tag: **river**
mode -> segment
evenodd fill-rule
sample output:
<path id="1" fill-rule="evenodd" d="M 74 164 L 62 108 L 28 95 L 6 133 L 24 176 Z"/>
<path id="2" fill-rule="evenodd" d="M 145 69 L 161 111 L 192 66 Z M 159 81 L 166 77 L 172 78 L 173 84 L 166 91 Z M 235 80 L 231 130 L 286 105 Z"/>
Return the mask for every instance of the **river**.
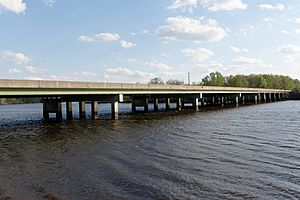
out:
<path id="1" fill-rule="evenodd" d="M 150 113 L 146 114 L 141 113 L 133 115 L 129 113 L 130 105 L 123 105 L 121 109 L 121 116 L 119 120 L 112 120 L 106 119 L 109 111 L 108 105 L 101 105 L 102 119 L 98 120 L 81 120 L 65 121 L 61 123 L 45 123 L 41 120 L 42 116 L 42 104 L 12 105 L 0 105 L 0 199 L 54 199 L 63 200 L 126 199 L 268 199 L 300 199 L 300 101 L 287 101 L 274 103 L 219 110 L 171 112 Z"/>

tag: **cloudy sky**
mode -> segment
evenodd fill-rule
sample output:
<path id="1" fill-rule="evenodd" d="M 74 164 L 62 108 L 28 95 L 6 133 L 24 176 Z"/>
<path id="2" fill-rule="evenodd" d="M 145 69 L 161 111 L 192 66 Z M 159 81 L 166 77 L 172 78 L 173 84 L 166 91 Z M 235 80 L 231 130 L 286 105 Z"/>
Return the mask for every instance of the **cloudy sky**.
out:
<path id="1" fill-rule="evenodd" d="M 202 77 L 213 71 L 219 71 L 226 75 L 235 74 L 267 73 L 288 75 L 294 78 L 300 79 L 300 0 L 125 0 L 84 0 L 0 0 L 0 78 L 68 80 L 122 82 L 145 82 L 154 77 L 160 77 L 165 80 L 176 79 L 187 81 L 187 71 L 191 73 L 192 81 L 200 81 Z"/>

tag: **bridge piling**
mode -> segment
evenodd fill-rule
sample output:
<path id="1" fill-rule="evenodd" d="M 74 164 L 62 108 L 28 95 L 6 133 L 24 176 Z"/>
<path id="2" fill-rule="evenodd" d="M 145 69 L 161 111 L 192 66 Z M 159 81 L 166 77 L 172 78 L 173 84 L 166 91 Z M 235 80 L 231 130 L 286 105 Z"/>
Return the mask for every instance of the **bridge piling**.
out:
<path id="1" fill-rule="evenodd" d="M 254 104 L 258 104 L 258 95 L 254 95 Z"/>
<path id="2" fill-rule="evenodd" d="M 176 110 L 180 110 L 178 111 L 182 110 L 182 98 L 181 97 L 177 97 L 176 100 L 177 101 L 176 104 Z"/>
<path id="3" fill-rule="evenodd" d="M 197 98 L 193 98 L 193 109 L 195 110 L 199 110 L 199 98 L 195 97 Z"/>
<path id="4" fill-rule="evenodd" d="M 153 100 L 154 102 L 153 101 L 154 106 L 154 110 L 156 113 L 159 109 L 159 99 L 156 97 L 155 96 Z"/>
<path id="5" fill-rule="evenodd" d="M 66 110 L 67 120 L 72 120 L 73 118 L 72 106 L 72 102 L 68 101 L 66 103 Z"/>
<path id="6" fill-rule="evenodd" d="M 79 101 L 79 115 L 80 119 L 82 119 L 86 118 L 86 102 L 84 101 Z"/>
<path id="7" fill-rule="evenodd" d="M 149 112 L 149 97 L 144 97 L 144 112 Z"/>
<path id="8" fill-rule="evenodd" d="M 111 103 L 111 107 L 112 119 L 116 119 L 115 120 L 119 118 L 119 114 L 118 101 L 117 100 L 113 100 Z"/>
<path id="9" fill-rule="evenodd" d="M 240 100 L 239 96 L 236 96 L 235 99 L 235 106 L 238 107 L 239 105 L 239 98 Z"/>
<path id="10" fill-rule="evenodd" d="M 171 106 L 170 107 L 171 101 L 170 97 L 168 97 L 164 100 L 166 101 L 165 104 L 166 102 L 165 107 L 166 110 L 170 110 Z"/>
<path id="11" fill-rule="evenodd" d="M 62 119 L 62 109 L 61 102 L 59 100 L 53 99 L 54 100 L 48 99 L 50 100 L 44 100 L 43 103 L 43 114 L 44 120 L 48 121 L 50 119 L 49 115 L 50 113 L 54 113 L 56 116 L 56 121 L 61 121 Z"/>
<path id="12" fill-rule="evenodd" d="M 92 101 L 91 104 L 91 111 L 92 119 L 98 119 L 99 118 L 98 113 L 98 101 Z"/>

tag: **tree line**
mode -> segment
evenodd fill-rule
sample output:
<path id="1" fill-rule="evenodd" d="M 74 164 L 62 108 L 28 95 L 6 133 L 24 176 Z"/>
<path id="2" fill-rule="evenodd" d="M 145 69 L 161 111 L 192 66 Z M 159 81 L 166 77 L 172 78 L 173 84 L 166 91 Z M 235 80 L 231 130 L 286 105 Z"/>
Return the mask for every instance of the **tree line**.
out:
<path id="1" fill-rule="evenodd" d="M 196 83 L 194 81 L 193 85 L 214 86 L 242 87 L 257 88 L 283 89 L 291 90 L 299 92 L 300 90 L 300 81 L 297 79 L 293 79 L 288 76 L 268 74 L 262 74 L 240 75 L 236 75 L 224 76 L 219 72 L 213 72 L 203 78 L 200 82 Z M 161 78 L 157 77 L 149 81 L 150 84 L 161 84 L 178 85 L 182 85 L 185 83 L 182 81 L 171 79 L 165 82 Z"/>

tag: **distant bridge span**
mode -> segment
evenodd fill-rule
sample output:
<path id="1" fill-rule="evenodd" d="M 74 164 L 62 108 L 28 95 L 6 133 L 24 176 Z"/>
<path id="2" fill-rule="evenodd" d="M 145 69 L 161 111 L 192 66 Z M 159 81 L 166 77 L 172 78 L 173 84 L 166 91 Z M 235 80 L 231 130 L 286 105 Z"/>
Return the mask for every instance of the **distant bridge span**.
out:
<path id="1" fill-rule="evenodd" d="M 72 102 L 79 102 L 79 110 L 81 118 L 85 116 L 85 102 L 90 100 L 93 119 L 98 117 L 98 102 L 109 102 L 112 106 L 112 118 L 118 118 L 118 103 L 123 102 L 124 98 L 132 103 L 132 108 L 135 112 L 137 107 L 142 106 L 147 113 L 149 101 L 154 105 L 154 111 L 158 111 L 158 102 L 165 101 L 165 109 L 170 109 L 171 102 L 176 102 L 176 109 L 188 108 L 187 103 L 192 108 L 196 110 L 204 106 L 223 106 L 227 104 L 231 104 L 236 105 L 250 103 L 254 104 L 271 102 L 285 100 L 290 90 L 251 88 L 227 87 L 203 86 L 173 85 L 140 84 L 120 83 L 88 82 L 57 81 L 35 80 L 8 80 L 0 79 L 0 98 L 23 98 L 38 97 L 42 98 L 44 118 L 49 119 L 49 113 L 56 113 L 57 120 L 62 120 L 62 112 L 61 103 L 66 101 L 67 119 L 72 119 Z"/>

